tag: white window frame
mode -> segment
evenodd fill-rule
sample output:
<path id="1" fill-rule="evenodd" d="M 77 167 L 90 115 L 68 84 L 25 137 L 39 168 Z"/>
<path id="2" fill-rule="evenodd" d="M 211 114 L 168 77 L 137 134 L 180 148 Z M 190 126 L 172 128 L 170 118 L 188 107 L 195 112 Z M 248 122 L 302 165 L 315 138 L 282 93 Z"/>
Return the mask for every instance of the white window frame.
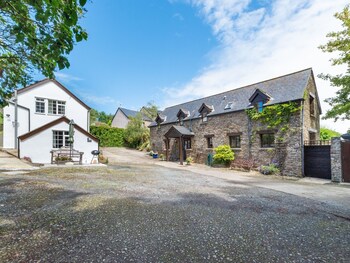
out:
<path id="1" fill-rule="evenodd" d="M 53 130 L 52 133 L 52 148 L 54 149 L 58 149 L 62 147 L 66 147 L 70 146 L 68 139 L 69 139 L 69 133 L 68 131 L 60 130 Z M 62 138 L 62 146 L 58 147 L 54 147 L 60 145 L 60 143 L 56 141 L 61 139 L 58 137 L 61 136 Z"/>
<path id="2" fill-rule="evenodd" d="M 46 110 L 45 105 L 46 107 L 45 99 L 43 98 L 35 98 L 35 113 L 40 114 L 45 114 Z M 39 108 L 44 110 L 42 111 L 38 111 L 38 107 L 41 107 Z"/>
<path id="3" fill-rule="evenodd" d="M 66 102 L 65 101 L 61 101 L 57 100 L 48 99 L 48 114 L 57 115 L 65 115 Z"/>

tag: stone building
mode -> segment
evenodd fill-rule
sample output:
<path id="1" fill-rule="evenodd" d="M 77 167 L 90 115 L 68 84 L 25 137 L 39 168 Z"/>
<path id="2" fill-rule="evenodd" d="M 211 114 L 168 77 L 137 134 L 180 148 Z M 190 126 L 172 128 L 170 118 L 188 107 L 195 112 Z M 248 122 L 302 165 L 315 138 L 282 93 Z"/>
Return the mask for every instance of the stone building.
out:
<path id="1" fill-rule="evenodd" d="M 310 140 L 319 140 L 320 117 L 321 109 L 314 77 L 312 69 L 310 68 L 229 91 L 166 108 L 150 126 L 152 150 L 166 155 L 167 160 L 181 162 L 190 156 L 198 163 L 205 163 L 209 153 L 214 153 L 214 148 L 223 144 L 230 145 L 235 154 L 235 159 L 252 160 L 258 165 L 267 165 L 273 161 L 277 161 L 284 175 L 297 176 L 303 176 L 303 142 Z M 288 125 L 283 128 L 278 126 L 272 128 L 258 120 L 253 120 L 247 115 L 247 110 L 255 108 L 257 112 L 261 112 L 268 107 L 274 105 L 285 105 L 291 102 L 295 103 L 297 109 L 288 120 Z"/>

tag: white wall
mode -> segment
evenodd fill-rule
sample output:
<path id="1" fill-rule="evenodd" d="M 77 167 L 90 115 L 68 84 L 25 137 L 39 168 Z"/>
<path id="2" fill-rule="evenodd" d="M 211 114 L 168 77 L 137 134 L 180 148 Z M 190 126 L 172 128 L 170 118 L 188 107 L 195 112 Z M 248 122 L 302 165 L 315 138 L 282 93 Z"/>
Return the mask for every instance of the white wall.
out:
<path id="1" fill-rule="evenodd" d="M 53 82 L 50 81 L 22 93 L 18 94 L 18 104 L 30 109 L 31 119 L 31 130 L 35 129 L 56 119 L 63 115 L 54 115 L 48 114 L 48 103 L 47 99 L 50 99 L 64 101 L 66 102 L 65 116 L 69 119 L 73 119 L 75 123 L 84 129 L 89 131 L 88 122 L 88 110 L 62 89 Z M 45 99 L 45 114 L 41 114 L 35 113 L 35 101 L 36 97 Z"/>
<path id="2" fill-rule="evenodd" d="M 113 127 L 122 128 L 126 128 L 128 123 L 129 123 L 129 120 L 125 115 L 119 108 L 113 119 L 111 125 Z"/>
<path id="3" fill-rule="evenodd" d="M 9 104 L 9 105 L 3 108 L 3 148 L 14 148 L 15 146 L 15 130 L 14 126 L 15 120 L 15 108 L 13 104 Z M 29 111 L 20 107 L 18 107 L 18 136 L 19 136 L 25 133 L 29 132 Z"/>
<path id="4" fill-rule="evenodd" d="M 69 126 L 66 122 L 62 122 L 27 139 L 20 142 L 20 158 L 30 157 L 33 163 L 51 163 L 51 156 L 50 152 L 52 149 L 53 134 L 52 130 L 56 130 L 69 131 Z M 91 151 L 98 150 L 98 143 L 92 140 L 91 142 L 87 142 L 88 137 L 76 129 L 75 128 L 74 141 L 74 149 L 80 152 L 84 152 L 83 159 L 83 164 L 90 163 L 92 158 Z"/>

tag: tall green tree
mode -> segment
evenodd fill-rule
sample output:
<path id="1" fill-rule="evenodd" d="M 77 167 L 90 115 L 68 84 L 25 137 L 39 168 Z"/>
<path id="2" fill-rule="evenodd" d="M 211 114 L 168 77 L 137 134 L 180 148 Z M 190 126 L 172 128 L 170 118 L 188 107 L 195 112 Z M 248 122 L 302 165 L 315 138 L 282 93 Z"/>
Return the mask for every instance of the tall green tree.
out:
<path id="1" fill-rule="evenodd" d="M 346 65 L 347 69 L 345 73 L 333 76 L 329 74 L 320 74 L 319 77 L 325 80 L 330 81 L 331 86 L 335 87 L 340 89 L 336 92 L 336 96 L 325 100 L 328 102 L 332 108 L 326 112 L 324 119 L 334 118 L 336 122 L 338 119 L 345 120 L 350 120 L 350 15 L 349 4 L 343 9 L 343 11 L 335 14 L 334 16 L 342 22 L 342 30 L 337 32 L 332 32 L 326 35 L 330 39 L 328 43 L 319 47 L 323 52 L 328 52 L 330 53 L 335 52 L 339 57 L 331 59 L 332 65 Z"/>
<path id="2" fill-rule="evenodd" d="M 6 104 L 5 100 L 11 96 L 13 89 L 19 86 L 25 86 L 31 83 L 33 72 L 41 72 L 45 77 L 54 78 L 54 70 L 68 68 L 70 65 L 67 56 L 73 49 L 75 43 L 87 39 L 87 33 L 79 24 L 79 19 L 83 16 L 86 11 L 84 8 L 87 0 L 0 0 L 0 105 Z"/>

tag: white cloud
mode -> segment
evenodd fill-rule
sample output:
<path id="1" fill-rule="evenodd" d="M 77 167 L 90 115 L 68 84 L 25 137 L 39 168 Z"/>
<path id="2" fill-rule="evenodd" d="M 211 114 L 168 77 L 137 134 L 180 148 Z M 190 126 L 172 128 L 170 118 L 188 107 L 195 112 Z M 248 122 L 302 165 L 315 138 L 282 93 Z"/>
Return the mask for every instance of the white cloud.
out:
<path id="1" fill-rule="evenodd" d="M 55 72 L 55 75 L 58 80 L 63 82 L 65 83 L 69 83 L 73 81 L 79 81 L 83 80 L 82 78 L 68 74 L 60 72 Z"/>
<path id="2" fill-rule="evenodd" d="M 76 92 L 82 97 L 85 102 L 89 102 L 94 104 L 97 105 L 102 105 L 104 106 L 111 105 L 115 107 L 115 105 L 119 105 L 120 103 L 120 102 L 109 96 L 98 96 L 83 92 L 79 91 Z"/>
<path id="3" fill-rule="evenodd" d="M 220 42 L 220 46 L 211 55 L 212 63 L 202 70 L 186 84 L 163 88 L 167 98 L 164 102 L 166 106 L 213 94 L 306 68 L 312 67 L 316 75 L 323 72 L 328 73 L 339 73 L 344 71 L 344 67 L 332 67 L 329 61 L 331 55 L 322 53 L 318 46 L 327 42 L 326 34 L 331 31 L 336 31 L 340 29 L 340 22 L 333 17 L 334 12 L 341 11 L 348 1 L 344 0 L 327 1 L 321 0 L 276 0 L 268 5 L 268 1 L 260 2 L 263 6 L 256 9 L 250 9 L 251 1 L 247 0 L 187 0 L 186 2 L 194 6 L 212 29 L 213 34 Z M 323 100 L 334 95 L 335 91 L 328 83 L 316 77 L 316 81 L 324 113 L 329 107 Z M 322 121 L 324 125 L 333 127 L 342 132 L 350 127 L 350 122 L 338 122 L 334 124 L 332 120 Z"/>
<path id="4" fill-rule="evenodd" d="M 173 16 L 173 18 L 178 19 L 180 21 L 184 21 L 184 16 L 183 18 L 182 14 L 178 13 L 175 13 Z"/>

